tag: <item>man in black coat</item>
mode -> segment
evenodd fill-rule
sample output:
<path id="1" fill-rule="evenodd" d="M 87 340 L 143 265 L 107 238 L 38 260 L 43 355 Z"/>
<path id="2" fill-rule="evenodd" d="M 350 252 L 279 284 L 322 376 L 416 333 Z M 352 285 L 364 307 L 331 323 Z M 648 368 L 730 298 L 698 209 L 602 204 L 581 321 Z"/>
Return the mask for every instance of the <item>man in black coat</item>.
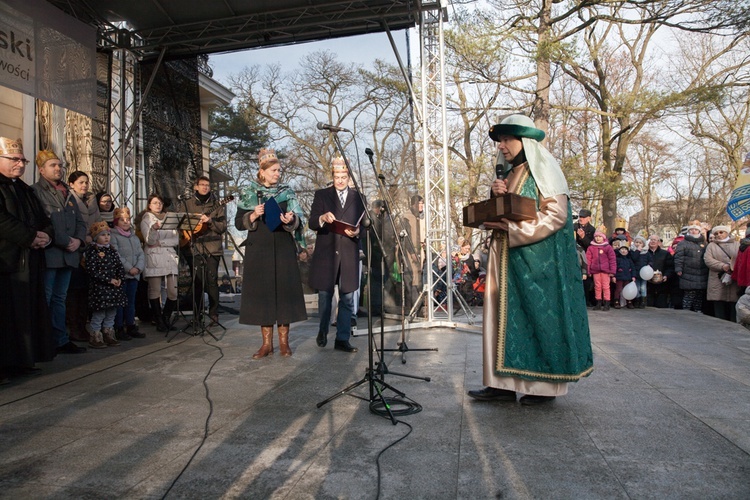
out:
<path id="1" fill-rule="evenodd" d="M 317 233 L 317 237 L 310 272 L 310 286 L 318 291 L 320 325 L 316 343 L 321 347 L 326 346 L 331 312 L 331 305 L 334 288 L 338 284 L 339 298 L 336 340 L 333 348 L 347 352 L 358 352 L 356 348 L 349 343 L 354 293 L 359 287 L 359 244 L 360 224 L 365 208 L 358 193 L 348 187 L 349 175 L 347 166 L 343 158 L 337 157 L 332 161 L 333 186 L 315 191 L 308 226 Z M 348 223 L 348 227 L 342 226 L 340 222 Z"/>
<path id="2" fill-rule="evenodd" d="M 595 230 L 594 226 L 590 223 L 592 213 L 587 209 L 580 209 L 578 216 L 578 221 L 574 224 L 576 236 L 576 243 L 582 247 L 584 254 L 593 241 Z M 593 297 L 593 277 L 587 276 L 583 283 L 587 304 L 592 305 L 596 303 Z"/>
<path id="3" fill-rule="evenodd" d="M 31 374 L 36 370 L 34 362 L 49 361 L 55 356 L 55 344 L 52 334 L 44 288 L 44 248 L 51 244 L 53 232 L 50 220 L 30 187 L 21 180 L 28 162 L 23 153 L 21 141 L 0 137 L 0 288 L 6 291 L 0 304 L 0 383 L 5 383 L 10 376 Z"/>

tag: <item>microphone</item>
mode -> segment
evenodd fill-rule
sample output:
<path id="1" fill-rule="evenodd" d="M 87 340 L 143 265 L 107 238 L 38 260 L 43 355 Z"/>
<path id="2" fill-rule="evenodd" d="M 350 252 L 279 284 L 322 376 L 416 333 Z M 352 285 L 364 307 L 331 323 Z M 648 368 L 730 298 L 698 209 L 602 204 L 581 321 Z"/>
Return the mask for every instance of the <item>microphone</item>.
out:
<path id="1" fill-rule="evenodd" d="M 366 148 L 365 150 L 365 154 L 367 155 L 372 166 L 375 167 L 373 157 L 374 153 L 370 148 Z M 380 180 L 384 181 L 385 180 L 385 176 L 381 172 L 377 172 L 377 176 Z"/>
<path id="2" fill-rule="evenodd" d="M 351 133 L 348 129 L 341 127 L 334 126 L 329 124 L 326 124 L 322 122 L 318 122 L 316 127 L 320 130 L 327 130 L 334 133 L 339 132 L 344 132 Z"/>
<path id="3" fill-rule="evenodd" d="M 261 191 L 257 191 L 257 194 L 258 204 L 263 204 L 264 202 L 263 197 L 264 199 L 263 192 Z"/>
<path id="4" fill-rule="evenodd" d="M 186 190 L 181 194 L 176 197 L 180 201 L 184 201 L 188 200 L 192 198 L 193 194 L 191 190 Z"/>

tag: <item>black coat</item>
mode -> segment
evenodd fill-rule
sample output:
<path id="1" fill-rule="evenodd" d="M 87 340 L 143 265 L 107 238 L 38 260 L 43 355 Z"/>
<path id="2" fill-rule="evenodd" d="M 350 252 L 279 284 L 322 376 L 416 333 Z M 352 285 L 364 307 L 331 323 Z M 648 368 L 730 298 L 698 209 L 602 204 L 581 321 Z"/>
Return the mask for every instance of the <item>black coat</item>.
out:
<path id="1" fill-rule="evenodd" d="M 678 244 L 675 252 L 674 261 L 675 273 L 680 273 L 679 283 L 682 290 L 706 290 L 708 282 L 708 274 L 709 270 L 704 261 L 704 257 L 706 246 L 703 236 L 696 238 L 690 235 L 686 235 L 685 239 Z"/>
<path id="2" fill-rule="evenodd" d="M 91 311 L 100 311 L 114 307 L 123 307 L 127 305 L 127 300 L 122 282 L 125 278 L 125 271 L 118 253 L 111 245 L 106 247 L 98 247 L 94 242 L 86 248 L 84 254 L 86 271 L 89 277 L 89 288 L 88 303 Z M 116 287 L 111 282 L 112 278 L 121 280 L 120 285 Z"/>
<path id="3" fill-rule="evenodd" d="M 235 220 L 236 229 L 248 230 L 247 239 L 240 245 L 244 247 L 244 268 L 239 322 L 243 324 L 267 326 L 275 324 L 287 324 L 307 319 L 301 280 L 297 260 L 297 249 L 293 233 L 281 225 L 271 232 L 261 218 L 251 225 L 249 221 L 250 211 L 238 208 Z M 281 212 L 286 212 L 286 201 L 280 204 Z"/>
<path id="4" fill-rule="evenodd" d="M 359 287 L 359 237 L 351 238 L 331 231 L 328 224 L 321 225 L 319 219 L 325 213 L 332 212 L 337 219 L 350 224 L 355 224 L 363 214 L 365 209 L 358 193 L 350 188 L 346 200 L 345 207 L 342 208 L 335 188 L 332 186 L 315 192 L 308 226 L 317 233 L 317 237 L 311 265 L 310 280 L 310 286 L 314 289 L 332 292 L 334 287 L 338 283 L 341 294 L 356 291 Z"/>
<path id="5" fill-rule="evenodd" d="M 15 182 L 0 174 L 0 286 L 5 292 L 0 304 L 0 369 L 13 366 L 32 367 L 36 361 L 50 361 L 55 356 L 55 348 L 44 290 L 43 273 L 45 266 L 44 250 L 29 248 L 39 230 L 53 237 L 51 222 L 31 188 L 19 179 Z"/>

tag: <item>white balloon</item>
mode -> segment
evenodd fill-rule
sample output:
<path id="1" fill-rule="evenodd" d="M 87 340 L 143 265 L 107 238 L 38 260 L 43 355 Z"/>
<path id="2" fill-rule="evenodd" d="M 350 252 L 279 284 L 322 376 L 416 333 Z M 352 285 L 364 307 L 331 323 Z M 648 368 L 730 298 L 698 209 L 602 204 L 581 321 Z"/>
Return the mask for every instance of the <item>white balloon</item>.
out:
<path id="1" fill-rule="evenodd" d="M 631 281 L 622 289 L 621 296 L 627 300 L 631 300 L 635 299 L 638 293 L 638 290 L 635 282 Z"/>
<path id="2" fill-rule="evenodd" d="M 654 274 L 654 270 L 653 269 L 650 265 L 645 265 L 639 272 L 641 279 L 648 281 L 652 279 Z"/>

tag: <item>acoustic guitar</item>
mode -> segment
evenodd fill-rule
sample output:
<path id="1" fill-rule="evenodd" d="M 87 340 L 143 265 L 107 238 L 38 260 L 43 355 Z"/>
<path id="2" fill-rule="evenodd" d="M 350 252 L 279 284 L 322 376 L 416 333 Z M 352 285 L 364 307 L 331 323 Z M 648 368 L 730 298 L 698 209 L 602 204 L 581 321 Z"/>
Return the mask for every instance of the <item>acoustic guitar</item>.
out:
<path id="1" fill-rule="evenodd" d="M 192 231 L 188 230 L 182 230 L 180 236 L 180 247 L 184 247 L 190 244 L 193 238 L 201 236 L 204 233 L 208 231 L 208 225 L 199 222 L 193 229 Z M 219 201 L 218 206 L 208 211 L 201 214 L 211 217 L 230 202 L 234 200 L 234 196 L 231 194 Z"/>

